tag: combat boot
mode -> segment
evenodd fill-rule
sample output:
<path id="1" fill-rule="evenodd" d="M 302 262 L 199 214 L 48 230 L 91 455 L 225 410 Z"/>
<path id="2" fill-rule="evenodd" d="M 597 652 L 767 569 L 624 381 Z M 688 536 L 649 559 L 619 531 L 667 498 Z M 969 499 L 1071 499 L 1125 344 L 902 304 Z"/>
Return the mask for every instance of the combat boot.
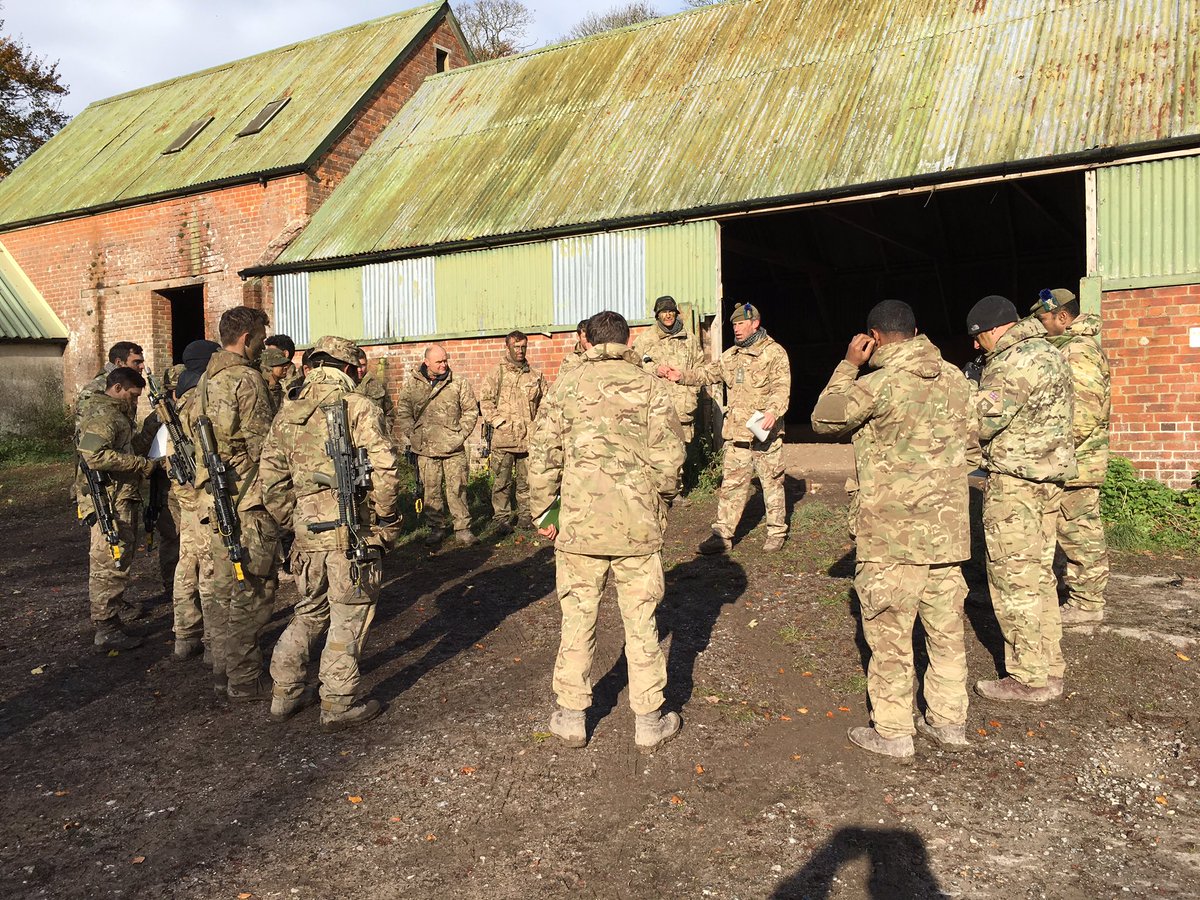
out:
<path id="1" fill-rule="evenodd" d="M 176 660 L 186 660 L 202 654 L 204 650 L 202 642 L 199 638 L 187 638 L 183 639 L 175 639 L 174 646 L 173 655 Z"/>
<path id="2" fill-rule="evenodd" d="M 98 652 L 107 652 L 111 650 L 130 650 L 141 646 L 143 642 L 141 638 L 125 632 L 115 620 L 97 623 L 93 647 Z"/>
<path id="3" fill-rule="evenodd" d="M 1049 699 L 1059 699 L 1064 693 L 1064 681 L 1062 677 L 1049 676 L 1048 679 L 1047 688 L 1050 694 Z"/>
<path id="4" fill-rule="evenodd" d="M 937 744 L 946 751 L 957 752 L 969 747 L 969 742 L 966 736 L 965 725 L 946 725 L 936 726 L 929 724 L 923 717 L 918 717 L 915 722 L 916 730 L 925 737 Z"/>
<path id="5" fill-rule="evenodd" d="M 465 546 L 471 546 L 479 543 L 479 538 L 473 532 L 468 529 L 460 529 L 455 532 L 455 538 L 457 542 Z"/>
<path id="6" fill-rule="evenodd" d="M 431 527 L 428 534 L 425 538 L 424 543 L 426 547 L 436 547 L 443 541 L 446 536 L 446 531 L 440 528 Z"/>
<path id="7" fill-rule="evenodd" d="M 1087 610 L 1071 604 L 1067 604 L 1060 607 L 1061 625 L 1068 626 L 1099 623 L 1104 620 L 1104 610 Z"/>
<path id="8" fill-rule="evenodd" d="M 320 730 L 325 733 L 335 733 L 364 723 L 378 716 L 382 711 L 382 705 L 374 699 L 339 710 L 322 708 L 320 719 Z"/>
<path id="9" fill-rule="evenodd" d="M 270 716 L 273 721 L 281 723 L 288 720 L 303 710 L 315 704 L 318 699 L 318 689 L 316 685 L 307 685 L 298 697 L 289 698 L 275 694 L 271 699 Z"/>
<path id="10" fill-rule="evenodd" d="M 213 692 L 216 698 L 220 700 L 228 700 L 228 683 L 226 674 L 224 672 L 218 673 L 214 672 L 213 676 L 212 687 Z"/>
<path id="11" fill-rule="evenodd" d="M 786 536 L 770 536 L 765 540 L 763 547 L 763 552 L 776 552 L 782 550 L 786 540 Z"/>
<path id="12" fill-rule="evenodd" d="M 847 733 L 851 743 L 863 749 L 876 754 L 903 760 L 911 760 L 914 755 L 913 739 L 910 735 L 896 738 L 887 738 L 879 734 L 873 726 L 860 726 L 849 729 Z"/>
<path id="13" fill-rule="evenodd" d="M 732 549 L 732 541 L 714 532 L 698 546 L 698 552 L 705 555 L 713 555 L 726 553 Z"/>
<path id="14" fill-rule="evenodd" d="M 1049 686 L 1043 687 L 1034 687 L 1028 686 L 1007 675 L 1004 679 L 978 681 L 975 686 L 976 693 L 988 699 L 1005 702 L 1014 701 L 1033 703 L 1043 703 L 1053 699 L 1052 690 Z"/>
<path id="15" fill-rule="evenodd" d="M 494 523 L 493 536 L 500 538 L 513 534 L 515 529 L 512 523 L 508 521 L 499 520 Z"/>
<path id="16" fill-rule="evenodd" d="M 635 721 L 635 743 L 640 752 L 651 753 L 678 734 L 682 726 L 682 720 L 678 713 L 674 712 L 663 714 L 659 711 L 646 714 L 637 714 Z"/>
<path id="17" fill-rule="evenodd" d="M 518 530 L 527 531 L 535 530 L 535 526 L 531 517 L 527 515 L 523 515 L 518 520 L 516 526 Z"/>
<path id="18" fill-rule="evenodd" d="M 231 683 L 228 686 L 228 696 L 231 701 L 242 702 L 248 702 L 267 701 L 272 699 L 273 691 L 273 683 L 271 677 L 263 672 L 255 681 L 235 685 Z"/>
<path id="19" fill-rule="evenodd" d="M 585 712 L 560 707 L 553 712 L 549 721 L 549 729 L 552 734 L 560 739 L 566 747 L 576 749 L 585 747 L 587 742 L 585 716 Z"/>
<path id="20" fill-rule="evenodd" d="M 128 625 L 145 617 L 146 613 L 144 605 L 140 603 L 126 603 L 121 606 L 118 613 L 118 617 L 123 625 Z"/>

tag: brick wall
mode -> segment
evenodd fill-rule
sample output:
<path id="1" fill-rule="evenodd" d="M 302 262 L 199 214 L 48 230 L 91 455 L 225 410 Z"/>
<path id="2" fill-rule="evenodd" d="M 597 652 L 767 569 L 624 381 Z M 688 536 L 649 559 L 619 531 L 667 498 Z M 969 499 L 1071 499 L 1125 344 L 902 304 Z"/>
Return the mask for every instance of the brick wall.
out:
<path id="1" fill-rule="evenodd" d="M 1130 459 L 1145 474 L 1179 489 L 1188 486 L 1193 475 L 1200 470 L 1200 348 L 1189 348 L 1188 328 L 1200 326 L 1200 285 L 1192 285 L 1105 293 L 1103 298 L 1104 346 L 1112 367 L 1112 450 Z"/>

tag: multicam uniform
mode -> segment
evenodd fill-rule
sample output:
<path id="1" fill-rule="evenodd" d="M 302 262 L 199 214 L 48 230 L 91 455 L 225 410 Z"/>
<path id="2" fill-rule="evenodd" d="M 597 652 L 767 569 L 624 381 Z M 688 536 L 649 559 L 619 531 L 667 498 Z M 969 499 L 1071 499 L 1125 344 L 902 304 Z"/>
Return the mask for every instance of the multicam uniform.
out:
<path id="1" fill-rule="evenodd" d="M 389 434 L 393 434 L 396 423 L 396 414 L 395 405 L 387 391 L 385 383 L 379 378 L 369 372 L 358 382 L 355 392 L 367 397 L 379 406 L 384 415 L 386 428 Z"/>
<path id="2" fill-rule="evenodd" d="M 193 484 L 180 484 L 172 481 L 171 490 L 179 505 L 179 554 L 174 576 L 173 605 L 175 641 L 188 641 L 203 638 L 205 645 L 212 647 L 211 630 L 218 634 L 228 633 L 228 607 L 216 603 L 213 586 L 213 563 L 212 530 L 208 522 L 208 504 L 204 503 L 203 492 Z M 198 393 L 192 388 L 176 401 L 177 411 L 185 433 L 195 446 L 196 440 L 190 424 L 193 417 L 192 408 Z M 196 458 L 197 482 L 204 462 Z M 218 623 L 216 629 L 209 629 L 212 622 Z"/>
<path id="3" fill-rule="evenodd" d="M 868 687 L 876 732 L 889 739 L 912 735 L 914 674 L 912 632 L 918 614 L 925 629 L 929 661 L 924 687 L 930 726 L 965 725 L 967 705 L 963 610 L 967 589 L 959 564 L 970 557 L 967 474 L 979 459 L 973 388 L 959 370 L 946 363 L 928 338 L 921 334 L 909 341 L 881 346 L 868 361 L 874 371 L 858 379 L 858 367 L 847 361 L 840 362 L 812 412 L 812 425 L 817 434 L 836 435 L 853 431 L 857 487 L 852 493 L 850 521 L 857 542 L 855 588 L 861 603 L 864 633 L 872 652 L 868 672 Z"/>
<path id="4" fill-rule="evenodd" d="M 539 413 L 530 445 L 530 507 L 539 515 L 562 493 L 556 545 L 557 588 L 563 615 L 561 643 L 552 684 L 561 707 L 574 710 L 588 709 L 592 695 L 591 669 L 599 602 L 609 570 L 613 573 L 625 632 L 631 708 L 638 714 L 650 714 L 662 706 L 667 667 L 658 639 L 655 611 L 664 591 L 661 551 L 665 524 L 665 499 L 674 495 L 685 451 L 676 413 L 663 382 L 641 371 L 640 360 L 623 344 L 600 344 L 586 352 L 583 364 L 556 385 Z"/>
<path id="5" fill-rule="evenodd" d="M 566 356 L 562 361 L 558 370 L 557 379 L 560 380 L 566 375 L 578 368 L 582 364 L 584 355 L 586 351 L 581 342 L 577 340 L 571 353 Z"/>
<path id="6" fill-rule="evenodd" d="M 703 365 L 704 359 L 698 338 L 687 331 L 678 318 L 675 324 L 679 327 L 672 332 L 665 329 L 657 322 L 638 336 L 633 345 L 633 350 L 647 372 L 654 374 L 659 365 L 666 364 L 684 373 Z M 694 421 L 698 404 L 698 388 L 694 385 L 667 381 L 666 385 L 678 417 L 685 442 L 690 443 L 694 434 Z"/>
<path id="7" fill-rule="evenodd" d="M 1073 408 L 1070 370 L 1064 357 L 1047 343 L 1045 329 L 1035 317 L 1018 322 L 1002 336 L 987 357 L 976 399 L 985 467 L 989 473 L 983 508 L 991 598 L 1005 643 L 1005 665 L 1009 676 L 1026 687 L 1043 688 L 1050 677 L 1061 678 L 1066 670 L 1061 651 L 1061 622 L 1053 571 L 1056 526 L 1064 483 L 1076 476 L 1074 445 L 1071 439 Z"/>
<path id="8" fill-rule="evenodd" d="M 494 426 L 492 441 L 492 465 L 495 479 L 492 494 L 493 515 L 496 521 L 512 524 L 516 518 L 529 519 L 530 513 L 528 472 L 529 434 L 546 390 L 546 382 L 542 375 L 525 364 L 517 365 L 506 352 L 502 362 L 486 376 L 482 384 L 479 399 L 484 421 Z M 517 511 L 514 513 L 511 496 L 515 478 Z"/>

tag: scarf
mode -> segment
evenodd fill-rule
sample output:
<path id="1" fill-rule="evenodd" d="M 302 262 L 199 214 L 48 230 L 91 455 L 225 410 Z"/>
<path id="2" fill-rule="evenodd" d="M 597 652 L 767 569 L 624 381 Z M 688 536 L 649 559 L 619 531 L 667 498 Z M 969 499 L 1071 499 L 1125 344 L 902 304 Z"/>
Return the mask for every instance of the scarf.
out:
<path id="1" fill-rule="evenodd" d="M 757 331 L 742 341 L 735 341 L 736 345 L 741 348 L 747 348 L 758 342 L 764 337 L 766 336 L 766 330 L 760 327 Z"/>
<path id="2" fill-rule="evenodd" d="M 678 314 L 672 327 L 668 328 L 663 325 L 661 321 L 657 321 L 658 328 L 665 334 L 671 336 L 678 334 L 683 328 L 683 323 Z"/>

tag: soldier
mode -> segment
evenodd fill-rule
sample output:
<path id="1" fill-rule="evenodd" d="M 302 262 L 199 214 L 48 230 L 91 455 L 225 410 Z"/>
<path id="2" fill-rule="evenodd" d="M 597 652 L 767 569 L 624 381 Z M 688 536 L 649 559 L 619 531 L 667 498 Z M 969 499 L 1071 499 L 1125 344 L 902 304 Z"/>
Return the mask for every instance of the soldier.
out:
<path id="1" fill-rule="evenodd" d="M 141 481 L 155 470 L 156 464 L 141 455 L 147 447 L 134 448 L 134 411 L 145 384 L 143 376 L 131 367 L 116 367 L 106 377 L 106 389 L 100 394 L 91 396 L 81 409 L 77 447 L 81 459 L 93 472 L 102 473 L 110 483 L 105 487 L 117 526 L 119 558 L 115 557 L 98 521 L 92 525 L 89 555 L 89 595 L 92 621 L 95 627 L 94 647 L 99 651 L 133 649 L 143 642 L 123 629 L 122 618 L 137 618 L 136 611 L 124 598 L 130 566 L 136 553 Z M 85 519 L 95 510 L 82 469 L 77 476 L 76 485 L 81 519 Z"/>
<path id="2" fill-rule="evenodd" d="M 395 406 L 386 388 L 386 383 L 368 371 L 368 359 L 361 347 L 358 351 L 357 374 L 359 380 L 356 391 L 379 405 L 384 414 L 386 425 L 389 435 L 394 435 L 396 420 Z"/>
<path id="3" fill-rule="evenodd" d="M 93 396 L 104 394 L 107 389 L 107 376 L 115 369 L 119 367 L 129 368 L 141 374 L 145 367 L 143 348 L 133 342 L 121 341 L 116 343 L 109 349 L 108 362 L 98 374 L 82 388 L 76 402 L 76 418 L 81 414 L 83 402 Z"/>
<path id="4" fill-rule="evenodd" d="M 584 355 L 590 347 L 587 341 L 586 334 L 587 318 L 579 322 L 577 326 L 577 339 L 572 352 L 565 357 L 561 363 L 558 372 L 559 379 L 577 368 L 582 363 Z"/>
<path id="5" fill-rule="evenodd" d="M 541 515 L 562 494 L 558 522 L 540 529 L 555 545 L 557 589 L 563 614 L 561 643 L 552 680 L 558 703 L 548 728 L 570 748 L 586 745 L 585 714 L 592 700 L 591 669 L 599 602 L 609 571 L 613 574 L 625 633 L 630 703 L 635 715 L 635 742 L 642 751 L 651 751 L 681 730 L 678 713 L 661 714 L 666 676 L 666 660 L 659 644 L 655 611 L 665 592 L 661 556 L 666 502 L 677 491 L 677 475 L 685 454 L 677 417 L 665 385 L 645 372 L 629 347 L 629 326 L 619 313 L 605 311 L 589 319 L 586 333 L 592 345 L 579 368 L 564 378 L 546 400 L 530 443 L 530 507 Z"/>
<path id="6" fill-rule="evenodd" d="M 1070 369 L 1064 357 L 1046 342 L 1046 330 L 1035 317 L 1020 321 L 1013 303 L 994 294 L 979 301 L 967 315 L 968 332 L 987 355 L 976 400 L 985 468 L 989 474 L 984 495 L 983 522 L 987 546 L 987 572 L 993 606 L 1004 638 L 1006 678 L 978 681 L 974 689 L 985 698 L 1006 701 L 1044 702 L 1062 695 L 1065 666 L 1061 651 L 1061 625 L 1053 572 L 1055 532 L 1063 484 L 1076 476 L 1074 446 L 1071 437 L 1073 407 Z"/>
<path id="7" fill-rule="evenodd" d="M 819 435 L 853 435 L 857 488 L 851 500 L 851 530 L 857 542 L 855 586 L 860 602 L 864 634 L 871 650 L 867 681 L 874 725 L 849 729 L 850 742 L 872 752 L 904 759 L 913 756 L 913 627 L 918 614 L 924 627 L 929 662 L 923 687 L 928 711 L 915 728 L 948 751 L 968 746 L 965 730 L 967 701 L 963 606 L 968 590 L 959 564 L 970 557 L 968 474 L 979 462 L 973 386 L 958 369 L 948 364 L 926 336 L 916 334 L 915 315 L 908 304 L 891 299 L 874 306 L 867 318 L 868 334 L 854 337 L 812 413 L 812 426 Z M 868 364 L 873 371 L 859 379 L 859 368 Z"/>
<path id="8" fill-rule="evenodd" d="M 399 427 L 417 458 L 424 491 L 424 510 L 431 530 L 425 542 L 429 546 L 437 546 L 447 534 L 447 505 L 453 522 L 456 540 L 467 546 L 479 542 L 470 529 L 470 515 L 467 504 L 467 483 L 469 479 L 469 465 L 465 443 L 475 429 L 479 417 L 478 403 L 468 381 L 455 375 L 449 368 L 447 351 L 439 344 L 432 344 L 425 350 L 423 363 L 413 369 L 401 390 L 397 410 Z"/>
<path id="9" fill-rule="evenodd" d="M 665 362 L 656 369 L 659 375 L 680 384 L 701 385 L 722 382 L 730 389 L 722 433 L 726 442 L 717 521 L 712 527 L 712 535 L 699 545 L 699 553 L 710 554 L 727 552 L 749 496 L 752 478 L 757 474 L 764 494 L 767 536 L 763 550 L 770 552 L 782 550 L 787 534 L 783 453 L 784 416 L 790 401 L 790 368 L 787 352 L 762 329 L 760 312 L 751 303 L 739 303 L 731 316 L 736 344 L 722 354 L 720 359 L 683 372 Z M 758 412 L 763 416 L 757 426 L 767 433 L 766 440 L 759 440 L 746 424 Z"/>
<path id="10" fill-rule="evenodd" d="M 276 347 L 268 346 L 264 350 L 260 364 L 260 368 L 267 386 L 269 396 L 271 401 L 273 414 L 277 414 L 283 403 L 285 390 L 284 383 L 288 376 L 289 371 L 294 371 L 294 366 L 283 350 Z"/>
<path id="11" fill-rule="evenodd" d="M 359 661 L 381 587 L 381 562 L 377 555 L 356 573 L 336 530 L 311 531 L 310 526 L 339 520 L 339 496 L 330 483 L 337 484 L 333 463 L 326 447 L 329 432 L 323 406 L 344 403 L 353 449 L 365 450 L 372 468 L 370 498 L 363 498 L 359 525 L 380 552 L 394 541 L 400 528 L 397 450 L 378 405 L 354 390 L 359 360 L 356 344 L 343 338 L 327 336 L 316 341 L 311 359 L 312 370 L 298 399 L 283 410 L 274 423 L 260 459 L 265 502 L 280 526 L 294 529 L 293 567 L 300 596 L 292 619 L 276 645 L 270 667 L 275 687 L 270 714 L 275 721 L 285 721 L 315 699 L 304 683 L 309 659 L 323 633 L 327 635 L 319 666 L 322 732 L 338 731 L 373 719 L 382 709 L 376 699 L 358 703 Z M 377 517 L 377 530 L 369 526 L 368 502 Z"/>
<path id="12" fill-rule="evenodd" d="M 687 372 L 703 365 L 704 359 L 698 338 L 684 328 L 676 301 L 671 296 L 661 296 L 655 302 L 654 309 L 656 324 L 638 336 L 632 346 L 646 371 L 656 374 L 660 365 L 666 365 L 681 372 Z M 693 385 L 670 382 L 668 389 L 678 416 L 685 443 L 690 443 L 694 435 L 694 421 L 698 404 L 699 387 Z"/>
<path id="13" fill-rule="evenodd" d="M 528 344 L 528 337 L 520 331 L 512 331 L 506 338 L 506 354 L 498 366 L 485 377 L 481 388 L 480 405 L 484 421 L 493 426 L 492 449 L 493 470 L 495 477 L 492 494 L 493 515 L 497 534 L 510 534 L 517 523 L 522 528 L 532 528 L 527 475 L 528 437 L 546 389 L 546 383 L 542 375 L 530 367 L 526 359 Z M 514 514 L 512 499 L 514 479 L 517 509 Z"/>
<path id="14" fill-rule="evenodd" d="M 243 552 L 242 579 L 238 579 L 221 535 L 214 530 L 212 538 L 214 598 L 221 611 L 208 625 L 213 662 L 214 692 L 235 701 L 268 700 L 271 695 L 271 683 L 262 666 L 261 633 L 271 616 L 277 581 L 275 567 L 278 528 L 263 504 L 259 462 L 262 445 L 272 422 L 271 402 L 258 366 L 265 343 L 268 318 L 262 310 L 241 306 L 228 309 L 220 319 L 219 329 L 222 348 L 214 353 L 196 389 L 197 396 L 190 411 L 192 434 L 201 415 L 210 418 L 221 461 L 229 468 L 236 493 L 232 497 L 239 522 L 239 534 Z M 208 483 L 208 469 L 201 463 L 197 468 L 197 488 Z M 210 503 L 206 503 L 206 512 L 213 522 Z"/>
<path id="15" fill-rule="evenodd" d="M 1068 600 L 1060 609 L 1062 625 L 1074 625 L 1102 621 L 1109 568 L 1106 540 L 1100 509 L 1100 488 L 1105 478 L 1109 453 L 1109 425 L 1111 398 L 1109 362 L 1100 345 L 1101 317 L 1091 314 L 1080 316 L 1080 302 L 1070 290 L 1058 289 L 1043 292 L 1032 310 L 1068 363 L 1072 374 L 1074 415 L 1072 428 L 1078 475 L 1065 484 L 1057 524 L 1057 542 L 1067 560 L 1064 582 Z"/>

